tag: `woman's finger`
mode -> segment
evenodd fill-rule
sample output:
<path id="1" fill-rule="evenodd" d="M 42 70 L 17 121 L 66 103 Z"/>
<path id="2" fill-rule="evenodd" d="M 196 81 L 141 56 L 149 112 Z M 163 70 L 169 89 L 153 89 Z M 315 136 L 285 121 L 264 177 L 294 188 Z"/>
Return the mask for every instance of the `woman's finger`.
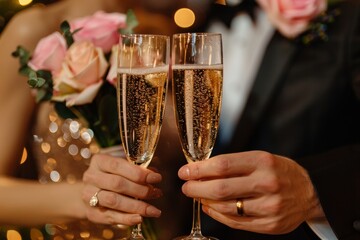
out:
<path id="1" fill-rule="evenodd" d="M 119 224 L 130 226 L 137 224 L 142 222 L 142 218 L 141 215 L 137 214 L 133 214 L 116 211 L 110 209 L 98 207 L 96 208 L 88 209 L 87 214 L 87 218 L 91 221 L 97 223 L 104 224 L 108 224 L 112 225 Z"/>
<path id="2" fill-rule="evenodd" d="M 148 169 L 146 169 L 130 163 L 125 159 L 113 157 L 108 155 L 97 154 L 93 156 L 91 163 L 93 165 L 101 171 L 118 175 L 122 176 L 132 181 L 144 184 L 149 183 L 151 184 L 160 182 L 162 177 L 159 173 L 156 173 Z"/>
<path id="3" fill-rule="evenodd" d="M 158 217 L 161 215 L 161 211 L 155 207 L 145 202 L 129 197 L 112 192 L 104 190 L 100 190 L 97 195 L 98 201 L 98 206 L 102 207 L 116 210 L 122 212 L 135 214 L 139 214 L 146 217 Z"/>
<path id="4" fill-rule="evenodd" d="M 156 188 L 149 184 L 144 184 L 144 185 L 133 182 L 128 179 L 121 176 L 116 175 L 108 173 L 100 172 L 93 174 L 93 171 L 88 171 L 84 173 L 83 179 L 85 183 L 90 184 L 98 188 L 115 192 L 136 198 L 143 199 L 153 199 L 162 196 L 162 193 L 160 189 Z"/>

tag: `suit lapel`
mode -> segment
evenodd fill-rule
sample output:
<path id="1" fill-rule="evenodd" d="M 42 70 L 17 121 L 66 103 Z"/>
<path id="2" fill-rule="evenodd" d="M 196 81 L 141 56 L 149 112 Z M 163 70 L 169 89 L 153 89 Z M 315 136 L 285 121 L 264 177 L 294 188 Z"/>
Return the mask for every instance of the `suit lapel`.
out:
<path id="1" fill-rule="evenodd" d="M 275 90 L 281 82 L 284 73 L 296 50 L 296 44 L 284 38 L 276 32 L 269 43 L 266 50 L 253 86 L 243 113 L 241 118 L 239 121 L 232 139 L 231 143 L 227 152 L 231 152 L 244 150 L 250 139 L 265 110 L 270 102 Z"/>

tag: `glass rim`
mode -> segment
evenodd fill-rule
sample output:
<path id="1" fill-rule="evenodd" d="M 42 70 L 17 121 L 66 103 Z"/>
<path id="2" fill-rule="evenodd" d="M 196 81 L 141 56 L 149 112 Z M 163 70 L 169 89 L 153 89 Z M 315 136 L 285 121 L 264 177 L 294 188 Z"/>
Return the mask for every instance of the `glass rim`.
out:
<path id="1" fill-rule="evenodd" d="M 131 38 L 140 37 L 152 37 L 168 39 L 170 38 L 170 36 L 161 34 L 153 34 L 145 33 L 147 34 L 139 33 L 132 33 L 128 34 L 120 34 L 121 39 L 123 37 Z"/>
<path id="2" fill-rule="evenodd" d="M 171 36 L 176 37 L 177 37 L 193 35 L 200 36 L 219 36 L 223 35 L 219 32 L 186 32 L 182 33 L 176 33 Z"/>

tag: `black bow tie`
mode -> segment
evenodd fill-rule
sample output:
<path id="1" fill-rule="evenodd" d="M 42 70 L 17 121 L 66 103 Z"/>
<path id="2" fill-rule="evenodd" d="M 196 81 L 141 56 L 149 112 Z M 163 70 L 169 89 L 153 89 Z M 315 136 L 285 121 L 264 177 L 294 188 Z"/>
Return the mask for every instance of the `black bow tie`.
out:
<path id="1" fill-rule="evenodd" d="M 229 28 L 233 19 L 233 18 L 239 14 L 245 13 L 249 15 L 252 19 L 254 22 L 255 20 L 255 8 L 258 6 L 256 1 L 254 0 L 243 0 L 243 1 L 236 5 L 232 6 L 228 5 L 212 4 L 212 6 L 210 10 L 210 18 L 215 19 L 217 19 L 221 21 Z"/>

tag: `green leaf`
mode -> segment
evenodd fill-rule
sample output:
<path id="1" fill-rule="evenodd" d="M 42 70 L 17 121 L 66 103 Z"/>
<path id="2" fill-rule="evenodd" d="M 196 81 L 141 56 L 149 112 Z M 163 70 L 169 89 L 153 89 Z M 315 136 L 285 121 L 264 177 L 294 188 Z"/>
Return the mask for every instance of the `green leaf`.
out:
<path id="1" fill-rule="evenodd" d="M 32 70 L 31 70 L 28 75 L 28 84 L 33 88 L 42 88 L 45 84 L 48 81 L 45 78 L 41 77 L 38 76 L 38 73 Z M 46 87 L 50 87 L 49 84 L 48 86 L 44 86 Z M 47 89 L 44 90 L 47 91 Z"/>
<path id="2" fill-rule="evenodd" d="M 67 21 L 63 21 L 60 26 L 60 28 L 66 41 L 68 49 L 74 42 L 73 35 L 71 32 L 70 25 Z"/>
<path id="3" fill-rule="evenodd" d="M 44 87 L 44 85 L 46 82 L 47 81 L 43 78 L 37 78 L 37 83 L 36 87 L 39 88 L 41 88 L 43 85 Z"/>
<path id="4" fill-rule="evenodd" d="M 24 76 L 28 76 L 31 71 L 34 71 L 27 65 L 23 66 L 22 65 L 19 69 L 19 73 Z"/>
<path id="5" fill-rule="evenodd" d="M 131 9 L 130 8 L 127 12 L 126 21 L 126 28 L 120 30 L 120 33 L 125 34 L 129 34 L 133 33 L 133 29 L 137 26 L 138 26 L 139 23 L 133 10 Z"/>
<path id="6" fill-rule="evenodd" d="M 38 76 L 43 78 L 47 80 L 46 81 L 50 82 L 52 78 L 52 75 L 50 71 L 46 70 L 39 70 L 36 72 Z"/>
<path id="7" fill-rule="evenodd" d="M 29 78 L 27 82 L 30 87 L 35 88 L 36 88 L 37 83 L 37 79 L 35 78 Z"/>
<path id="8" fill-rule="evenodd" d="M 60 24 L 60 28 L 63 33 L 66 32 L 70 32 L 70 23 L 69 25 L 68 21 L 64 21 Z"/>
<path id="9" fill-rule="evenodd" d="M 12 51 L 12 56 L 15 57 L 19 57 L 22 62 L 27 64 L 27 63 L 29 60 L 31 56 L 29 51 L 23 47 L 22 46 L 18 46 L 16 50 L 13 53 Z"/>
<path id="10" fill-rule="evenodd" d="M 28 75 L 23 73 L 27 72 L 27 70 L 25 71 L 26 68 L 28 68 L 28 61 L 29 61 L 31 57 L 30 52 L 23 47 L 22 46 L 18 46 L 16 50 L 13 53 L 12 51 L 12 56 L 15 57 L 19 58 L 20 68 L 19 67 L 19 72 L 23 75 Z"/>
<path id="11" fill-rule="evenodd" d="M 75 119 L 79 118 L 77 116 L 70 108 L 66 107 L 65 102 L 55 102 L 54 107 L 59 116 L 65 119 L 70 118 Z"/>
<path id="12" fill-rule="evenodd" d="M 47 93 L 45 89 L 40 89 L 37 91 L 36 100 L 37 103 L 40 102 L 46 98 L 46 95 Z"/>

